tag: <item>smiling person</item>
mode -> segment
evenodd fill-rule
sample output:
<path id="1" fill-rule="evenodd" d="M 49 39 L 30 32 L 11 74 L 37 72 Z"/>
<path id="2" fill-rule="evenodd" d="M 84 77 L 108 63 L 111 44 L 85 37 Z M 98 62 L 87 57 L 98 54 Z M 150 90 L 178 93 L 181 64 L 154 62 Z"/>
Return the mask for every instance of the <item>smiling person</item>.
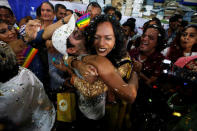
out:
<path id="1" fill-rule="evenodd" d="M 55 9 L 56 17 L 57 21 L 65 17 L 67 14 L 67 12 L 66 14 L 67 10 L 65 6 L 61 4 L 57 4 L 55 5 Z"/>
<path id="2" fill-rule="evenodd" d="M 139 48 L 135 48 L 130 51 L 130 56 L 135 58 L 138 61 L 142 63 L 142 68 L 141 73 L 143 73 L 144 75 L 141 74 L 141 76 L 140 78 L 144 80 L 145 83 L 149 85 L 155 81 L 160 74 L 162 70 L 160 64 L 161 66 L 162 61 L 164 58 L 164 56 L 159 52 L 163 49 L 164 45 L 164 39 L 165 33 L 163 28 L 156 25 L 150 25 L 144 29 L 144 32 L 141 38 L 141 40 Z"/>
<path id="3" fill-rule="evenodd" d="M 3 20 L 7 22 L 7 24 L 12 25 L 14 25 L 16 21 L 15 17 L 11 9 L 5 6 L 2 6 L 1 4 L 0 9 L 0 20 Z"/>
<path id="4" fill-rule="evenodd" d="M 154 117 L 150 118 L 148 114 L 154 114 L 155 116 L 159 116 L 164 113 L 162 102 L 159 100 L 163 97 L 157 92 L 159 87 L 156 89 L 152 88 L 156 83 L 163 70 L 162 66 L 162 62 L 165 58 L 160 52 L 163 48 L 165 36 L 165 31 L 162 27 L 155 25 L 149 25 L 143 30 L 143 34 L 141 37 L 141 39 L 139 47 L 133 49 L 129 52 L 131 57 L 136 59 L 136 60 L 142 64 L 142 66 L 141 70 L 139 74 L 139 85 L 138 94 L 136 100 L 132 106 L 132 117 L 131 115 L 132 121 L 132 126 L 133 124 L 132 130 L 146 130 L 151 131 L 155 129 L 156 130 L 161 130 L 159 129 L 163 127 L 161 126 L 153 126 L 157 124 L 153 121 L 160 123 L 159 125 L 161 125 L 165 123 L 161 123 L 160 118 L 163 122 L 163 119 L 160 117 Z M 149 100 L 153 101 L 151 102 L 147 101 Z"/>
<path id="5" fill-rule="evenodd" d="M 25 57 L 21 56 L 21 52 L 22 52 L 25 46 L 24 41 L 23 43 L 22 39 L 18 39 L 17 37 L 17 33 L 15 29 L 12 25 L 8 25 L 6 21 L 2 20 L 0 20 L 0 41 L 2 41 L 9 44 L 16 55 L 17 61 L 20 66 L 23 63 L 24 59 L 24 58 Z"/>
<path id="6" fill-rule="evenodd" d="M 55 16 L 54 7 L 50 2 L 43 2 L 41 5 L 41 16 L 40 16 L 42 28 L 43 29 L 49 25 L 52 24 Z"/>
<path id="7" fill-rule="evenodd" d="M 101 15 L 96 17 L 92 23 L 85 29 L 86 40 L 85 42 L 87 50 L 90 55 L 85 55 L 83 54 L 76 58 L 78 59 L 73 58 L 72 61 L 69 57 L 68 64 L 70 67 L 78 69 L 84 78 L 90 77 L 88 78 L 95 77 L 90 74 L 86 73 L 87 69 L 84 69 L 83 63 L 93 65 L 97 70 L 98 75 L 96 77 L 93 81 L 89 81 L 86 79 L 81 79 L 75 75 L 72 76 L 71 83 L 77 88 L 81 95 L 80 96 L 79 108 L 89 119 L 98 120 L 106 125 L 104 129 L 113 129 L 122 127 L 122 122 L 118 122 L 125 118 L 125 113 L 123 113 L 126 108 L 126 102 L 130 103 L 134 102 L 135 98 L 137 94 L 138 84 L 137 74 L 133 71 L 132 67 L 132 63 L 126 51 L 125 45 L 123 47 L 124 39 L 123 32 L 119 22 L 114 19 L 110 16 L 106 15 Z M 83 121 L 82 128 L 86 128 L 87 121 Z M 112 114 L 115 110 L 116 115 Z M 105 113 L 105 117 L 101 119 L 104 115 Z M 103 122 L 103 119 L 107 121 Z"/>
<path id="8" fill-rule="evenodd" d="M 97 16 L 101 15 L 102 10 L 100 5 L 96 2 L 90 2 L 87 7 L 86 12 L 89 13 L 90 13 L 90 18 L 91 20 Z"/>
<path id="9" fill-rule="evenodd" d="M 182 34 L 177 35 L 177 36 L 174 42 L 170 47 L 165 49 L 162 53 L 166 56 L 174 63 L 179 57 L 188 56 L 192 56 L 197 55 L 197 26 L 195 25 L 188 25 L 190 26 L 186 26 L 181 33 Z"/>

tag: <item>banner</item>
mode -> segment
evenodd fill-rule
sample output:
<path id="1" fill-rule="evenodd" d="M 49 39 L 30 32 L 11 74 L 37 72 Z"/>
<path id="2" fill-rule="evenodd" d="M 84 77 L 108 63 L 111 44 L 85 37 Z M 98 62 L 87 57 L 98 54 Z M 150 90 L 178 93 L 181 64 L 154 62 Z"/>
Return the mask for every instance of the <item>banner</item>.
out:
<path id="1" fill-rule="evenodd" d="M 34 18 L 36 17 L 36 11 L 37 7 L 41 5 L 42 2 L 47 1 L 49 0 L 8 0 L 8 2 L 18 22 L 20 21 L 20 19 L 25 17 L 26 16 L 30 16 Z"/>
<path id="2" fill-rule="evenodd" d="M 87 5 L 79 3 L 64 1 L 49 1 L 55 6 L 57 4 L 61 4 L 65 5 L 67 9 L 73 10 L 73 12 L 78 12 L 82 14 L 84 14 L 86 10 L 87 6 Z"/>

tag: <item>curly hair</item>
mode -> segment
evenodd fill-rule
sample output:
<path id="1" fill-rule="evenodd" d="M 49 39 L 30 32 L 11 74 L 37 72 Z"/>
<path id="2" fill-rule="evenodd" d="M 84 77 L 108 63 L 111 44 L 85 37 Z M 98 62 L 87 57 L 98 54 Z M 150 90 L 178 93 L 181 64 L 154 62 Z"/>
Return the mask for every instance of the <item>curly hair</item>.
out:
<path id="1" fill-rule="evenodd" d="M 107 22 L 111 23 L 115 36 L 115 43 L 114 47 L 110 53 L 106 56 L 115 66 L 117 62 L 118 61 L 124 57 L 125 57 L 127 53 L 125 44 L 124 43 L 124 34 L 120 24 L 115 18 L 110 15 L 101 15 L 96 17 L 95 17 L 94 21 L 86 28 L 84 32 L 85 32 L 86 40 L 86 47 L 89 53 L 94 54 L 96 54 L 96 50 L 94 46 L 94 37 L 96 33 L 98 25 L 102 23 Z"/>
<path id="2" fill-rule="evenodd" d="M 145 33 L 147 29 L 151 28 L 155 29 L 159 32 L 158 36 L 157 43 L 156 51 L 160 51 L 159 52 L 163 50 L 166 46 L 165 37 L 165 31 L 163 27 L 156 25 L 149 25 L 145 26 L 143 33 L 144 34 Z"/>

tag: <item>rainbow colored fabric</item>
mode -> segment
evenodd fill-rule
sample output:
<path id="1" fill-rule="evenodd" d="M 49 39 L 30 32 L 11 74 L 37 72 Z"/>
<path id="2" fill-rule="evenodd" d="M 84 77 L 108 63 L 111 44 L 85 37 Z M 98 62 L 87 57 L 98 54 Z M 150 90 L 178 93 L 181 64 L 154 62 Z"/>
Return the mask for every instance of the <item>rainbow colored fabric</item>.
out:
<path id="1" fill-rule="evenodd" d="M 90 22 L 90 13 L 87 13 L 85 14 L 78 19 L 77 22 L 76 22 L 79 29 L 82 29 L 88 26 Z"/>
<path id="2" fill-rule="evenodd" d="M 30 46 L 29 46 L 24 50 L 23 55 L 25 58 L 25 60 L 22 66 L 26 68 L 28 68 L 33 59 L 37 53 L 38 51 L 38 49 L 33 48 Z"/>

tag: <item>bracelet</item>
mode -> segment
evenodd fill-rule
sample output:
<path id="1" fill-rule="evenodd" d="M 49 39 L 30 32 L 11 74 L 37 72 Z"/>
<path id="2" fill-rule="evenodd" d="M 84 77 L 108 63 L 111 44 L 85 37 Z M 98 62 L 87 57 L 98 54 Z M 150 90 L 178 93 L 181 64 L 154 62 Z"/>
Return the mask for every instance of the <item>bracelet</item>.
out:
<path id="1" fill-rule="evenodd" d="M 68 55 L 64 55 L 63 58 L 64 63 L 67 68 L 68 66 L 68 61 L 67 63 L 68 57 Z"/>
<path id="2" fill-rule="evenodd" d="M 89 54 L 83 54 L 78 56 L 77 55 L 77 60 L 82 61 L 84 61 L 82 59 Z"/>
<path id="3" fill-rule="evenodd" d="M 65 23 L 64 18 L 62 18 L 62 24 L 66 24 L 66 21 Z"/>

